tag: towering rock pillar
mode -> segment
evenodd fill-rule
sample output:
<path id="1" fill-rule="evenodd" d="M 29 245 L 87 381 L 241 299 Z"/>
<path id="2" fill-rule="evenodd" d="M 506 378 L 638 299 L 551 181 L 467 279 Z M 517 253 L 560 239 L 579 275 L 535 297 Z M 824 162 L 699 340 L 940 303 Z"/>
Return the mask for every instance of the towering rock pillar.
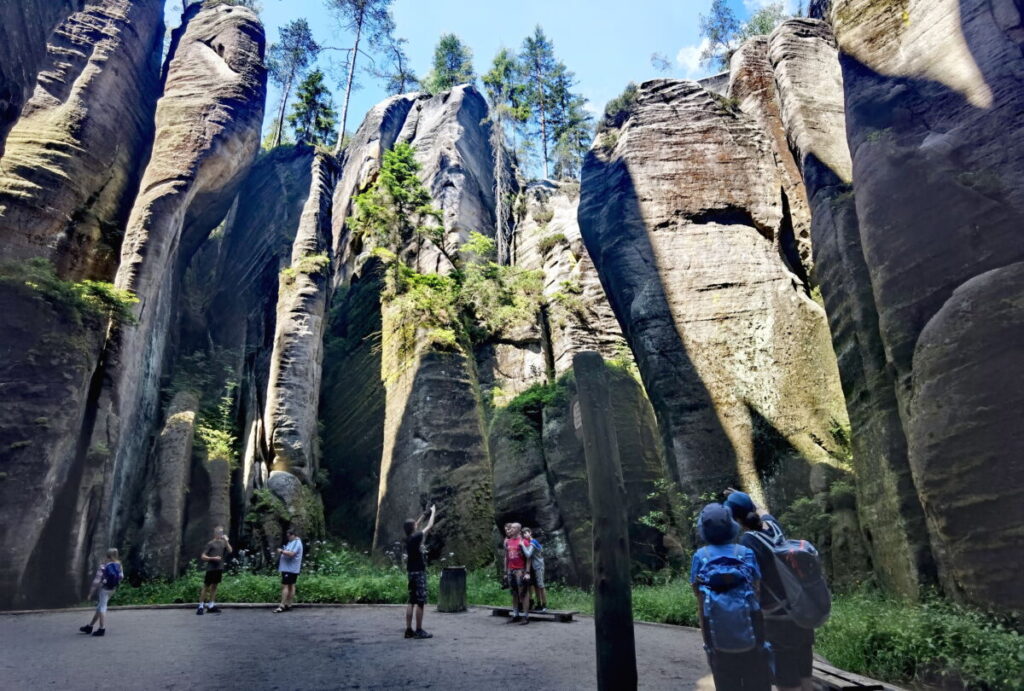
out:
<path id="1" fill-rule="evenodd" d="M 641 85 L 632 111 L 621 127 L 600 134 L 583 168 L 579 217 L 582 234 L 637 362 L 664 436 L 667 453 L 683 487 L 694 496 L 739 481 L 762 500 L 781 505 L 810 490 L 822 490 L 840 449 L 830 430 L 847 420 L 824 312 L 808 295 L 804 283 L 787 269 L 775 246 L 785 221 L 780 178 L 773 151 L 754 120 L 727 107 L 695 83 L 659 80 Z"/>
<path id="2" fill-rule="evenodd" d="M 868 270 L 864 258 L 855 206 L 851 161 L 847 144 L 842 77 L 832 32 L 824 21 L 796 19 L 785 22 L 771 36 L 769 54 L 781 103 L 781 116 L 806 184 L 813 214 L 812 233 L 816 272 L 828 316 L 851 423 L 853 460 L 856 471 L 860 520 L 879 580 L 889 590 L 914 596 L 921 585 L 934 581 L 934 565 L 923 512 L 910 472 L 905 436 L 900 420 L 891 370 L 887 367 Z"/>
<path id="3" fill-rule="evenodd" d="M 73 12 L 81 9 L 86 0 L 14 0 L 0 4 L 0 157 L 4 152 L 4 143 L 8 133 L 18 118 L 22 107 L 32 94 L 38 72 L 46 60 L 47 40 L 56 27 Z"/>
<path id="4" fill-rule="evenodd" d="M 943 585 L 948 591 L 974 603 L 1024 610 L 1024 597 L 1017 583 L 1021 560 L 1006 557 L 1019 552 L 1024 497 L 1024 434 L 1018 420 L 1024 401 L 1024 341 L 1022 337 L 1024 189 L 1020 176 L 1024 160 L 1024 21 L 1020 3 L 977 0 L 835 0 L 831 16 L 839 46 L 860 238 L 888 368 L 892 371 L 914 481 L 926 515 Z"/>
<path id="5" fill-rule="evenodd" d="M 57 265 L 61 277 L 111 280 L 116 270 L 122 234 L 152 141 L 154 109 L 159 92 L 161 42 L 163 35 L 163 0 L 89 0 L 83 10 L 70 16 L 50 38 L 46 64 L 39 75 L 36 93 L 24 107 L 21 118 L 9 135 L 0 170 L 0 259 L 22 260 L 43 256 Z"/>
<path id="6" fill-rule="evenodd" d="M 71 529 L 75 551 L 68 563 L 72 574 L 80 574 L 91 549 L 100 550 L 123 528 L 140 480 L 149 441 L 149 430 L 156 424 L 159 382 L 163 369 L 172 310 L 185 263 L 209 232 L 223 219 L 258 150 L 266 89 L 265 42 L 262 26 L 253 11 L 237 6 L 197 4 L 188 9 L 184 23 L 172 42 L 164 93 L 157 106 L 155 143 L 126 231 L 116 286 L 134 292 L 140 301 L 135 310 L 138 324 L 117 330 L 108 348 L 105 377 L 90 445 L 95 461 L 87 466 L 77 499 L 76 524 Z"/>

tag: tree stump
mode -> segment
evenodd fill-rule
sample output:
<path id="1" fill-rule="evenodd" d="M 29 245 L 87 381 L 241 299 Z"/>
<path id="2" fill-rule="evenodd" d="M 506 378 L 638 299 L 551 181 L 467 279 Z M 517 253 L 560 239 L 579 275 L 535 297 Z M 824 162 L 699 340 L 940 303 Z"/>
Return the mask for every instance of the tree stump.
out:
<path id="1" fill-rule="evenodd" d="M 464 566 L 443 567 L 441 574 L 437 612 L 455 613 L 467 611 L 467 572 Z"/>

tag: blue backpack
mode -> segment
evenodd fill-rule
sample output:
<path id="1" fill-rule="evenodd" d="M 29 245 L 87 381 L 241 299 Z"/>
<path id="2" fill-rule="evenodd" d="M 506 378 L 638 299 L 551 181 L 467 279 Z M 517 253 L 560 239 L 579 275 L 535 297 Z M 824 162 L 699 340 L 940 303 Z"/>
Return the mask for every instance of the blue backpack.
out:
<path id="1" fill-rule="evenodd" d="M 110 562 L 103 567 L 102 576 L 102 587 L 107 590 L 112 590 L 116 589 L 123 579 L 123 572 L 119 563 L 114 562 Z"/>
<path id="2" fill-rule="evenodd" d="M 743 559 L 743 554 L 748 548 L 733 543 L 731 554 L 716 554 L 707 547 L 700 548 L 694 556 L 700 560 L 696 581 L 703 595 L 703 612 L 706 629 L 705 633 L 708 645 L 713 650 L 730 653 L 748 652 L 761 644 L 755 629 L 755 616 L 760 610 L 759 602 L 753 587 L 754 578 L 750 567 Z"/>

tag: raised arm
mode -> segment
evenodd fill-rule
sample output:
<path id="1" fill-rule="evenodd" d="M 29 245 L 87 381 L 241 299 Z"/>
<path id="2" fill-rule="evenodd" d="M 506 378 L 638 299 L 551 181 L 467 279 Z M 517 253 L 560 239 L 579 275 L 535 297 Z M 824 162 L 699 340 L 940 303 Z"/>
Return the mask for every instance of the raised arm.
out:
<path id="1" fill-rule="evenodd" d="M 430 508 L 430 516 L 427 524 L 422 531 L 425 535 L 433 526 L 435 521 L 436 509 L 436 505 L 432 505 Z"/>

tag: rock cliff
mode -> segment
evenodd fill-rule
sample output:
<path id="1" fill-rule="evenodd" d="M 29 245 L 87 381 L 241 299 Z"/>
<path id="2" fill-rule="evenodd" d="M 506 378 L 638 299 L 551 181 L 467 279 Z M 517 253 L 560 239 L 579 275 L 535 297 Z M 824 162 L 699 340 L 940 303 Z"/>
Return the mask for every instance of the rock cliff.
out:
<path id="1" fill-rule="evenodd" d="M 841 470 L 839 441 L 833 432 L 847 420 L 824 312 L 808 295 L 804 283 L 788 269 L 775 247 L 788 218 L 780 191 L 783 187 L 773 148 L 754 119 L 731 108 L 694 83 L 660 80 L 641 84 L 634 107 L 622 126 L 600 134 L 584 166 L 579 214 L 581 231 L 624 333 L 631 346 L 659 422 L 673 473 L 689 494 L 714 491 L 737 481 L 768 505 L 783 505 L 803 494 L 824 489 L 829 476 Z"/>
<path id="2" fill-rule="evenodd" d="M 0 43 L 0 157 L 4 152 L 4 144 L 10 129 L 18 119 L 23 105 L 30 97 L 35 86 L 37 73 L 45 62 L 47 50 L 47 40 L 60 23 L 72 13 L 82 8 L 86 0 L 25 0 L 18 2 L 5 2 L 0 9 L 0 25 L 3 29 L 4 40 Z"/>
<path id="3" fill-rule="evenodd" d="M 172 313 L 187 259 L 224 217 L 258 149 L 266 86 L 263 29 L 252 11 L 228 5 L 194 5 L 186 11 L 185 22 L 172 42 L 164 91 L 156 110 L 156 133 L 151 155 L 128 223 L 115 285 L 136 295 L 139 301 L 135 308 L 137 324 L 117 330 L 107 348 L 104 377 L 90 448 L 102 450 L 95 467 L 79 489 L 77 516 L 97 512 L 97 521 L 74 528 L 77 551 L 69 560 L 75 572 L 81 573 L 83 560 L 127 529 L 133 498 L 139 494 L 148 435 L 137 433 L 157 423 L 159 382 L 165 362 Z"/>
<path id="4" fill-rule="evenodd" d="M 805 181 L 813 215 L 812 234 L 817 277 L 828 316 L 852 428 L 852 456 L 857 475 L 858 506 L 861 522 L 880 582 L 891 590 L 913 596 L 921 586 L 934 581 L 934 566 L 923 512 L 910 473 L 905 436 L 900 420 L 891 371 L 887 368 L 883 344 L 879 333 L 872 289 L 861 245 L 854 198 L 852 165 L 847 145 L 842 76 L 834 38 L 827 24 L 812 20 L 785 21 L 771 36 L 769 53 L 781 103 L 781 116 Z"/>
<path id="5" fill-rule="evenodd" d="M 152 139 L 154 107 L 160 90 L 160 45 L 163 35 L 163 1 L 89 0 L 82 11 L 72 14 L 50 37 L 46 59 L 35 92 L 9 136 L 0 168 L 0 232 L 4 240 L 0 258 L 19 260 L 46 256 L 55 264 L 61 277 L 111 280 L 116 270 L 122 234 Z"/>
<path id="6" fill-rule="evenodd" d="M 1024 190 L 1018 174 L 1024 161 L 1024 141 L 1020 139 L 1024 26 L 1020 3 L 943 0 L 894 4 L 872 0 L 834 1 L 831 13 L 839 48 L 859 233 L 887 368 L 891 369 L 915 485 L 924 509 L 944 589 L 974 603 L 1022 609 L 1024 605 L 1010 568 L 995 566 L 1019 538 L 1020 511 L 1000 511 L 996 507 L 1019 506 L 1024 493 L 1023 436 L 1010 432 L 1007 415 L 1019 407 L 1021 359 L 1017 329 L 1020 307 L 1011 307 L 1020 286 L 1017 267 L 1024 254 L 1020 233 L 1024 216 Z M 971 304 L 970 329 L 965 329 L 966 307 Z M 994 566 L 981 573 L 981 562 Z"/>

